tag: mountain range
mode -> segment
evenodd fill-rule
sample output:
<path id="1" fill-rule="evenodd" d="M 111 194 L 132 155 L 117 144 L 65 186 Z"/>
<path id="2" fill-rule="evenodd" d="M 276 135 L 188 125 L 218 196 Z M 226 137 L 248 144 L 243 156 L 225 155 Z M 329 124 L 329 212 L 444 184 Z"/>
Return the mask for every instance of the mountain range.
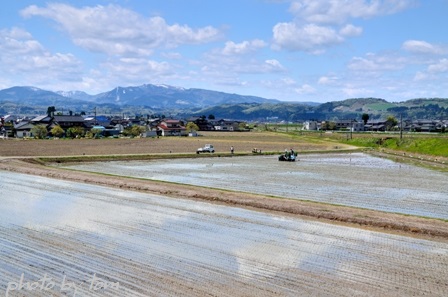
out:
<path id="1" fill-rule="evenodd" d="M 45 114 L 49 106 L 55 106 L 56 110 L 65 114 L 69 112 L 91 114 L 95 111 L 101 114 L 126 114 L 130 116 L 143 115 L 163 114 L 186 117 L 212 114 L 217 117 L 246 120 L 264 120 L 268 118 L 276 118 L 289 121 L 314 119 L 318 120 L 333 119 L 359 119 L 364 112 L 368 114 L 373 118 L 383 118 L 389 115 L 411 118 L 448 118 L 448 98 L 434 98 L 412 99 L 407 101 L 392 103 L 380 98 L 356 98 L 324 103 L 308 102 L 284 102 L 274 99 L 234 94 L 202 89 L 189 89 L 164 85 L 145 84 L 140 86 L 117 87 L 110 91 L 94 95 L 79 91 L 61 91 L 55 92 L 44 90 L 34 87 L 22 87 L 18 86 L 0 90 L 0 115 L 7 114 L 20 114 L 24 115 Z"/>
<path id="2" fill-rule="evenodd" d="M 112 104 L 120 106 L 143 106 L 153 108 L 191 108 L 204 107 L 228 103 L 253 103 L 280 102 L 280 100 L 260 98 L 262 97 L 240 95 L 202 89 L 188 89 L 164 85 L 158 85 L 146 84 L 141 86 L 117 87 L 110 91 L 94 95 L 90 95 L 84 92 L 78 91 L 64 91 L 52 92 L 33 87 L 16 87 L 0 90 L 0 102 L 5 101 L 36 105 L 62 104 L 73 99 L 86 103 L 105 104 Z"/>

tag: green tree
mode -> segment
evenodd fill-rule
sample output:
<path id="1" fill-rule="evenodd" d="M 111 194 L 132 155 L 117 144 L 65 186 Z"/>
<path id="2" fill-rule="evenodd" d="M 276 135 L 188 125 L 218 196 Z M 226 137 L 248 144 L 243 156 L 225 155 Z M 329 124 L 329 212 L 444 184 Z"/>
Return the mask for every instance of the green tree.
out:
<path id="1" fill-rule="evenodd" d="M 56 126 L 55 126 L 50 130 L 52 131 L 50 131 L 52 135 L 56 137 L 60 137 L 64 134 L 64 130 L 58 125 Z"/>
<path id="2" fill-rule="evenodd" d="M 90 137 L 95 138 L 100 138 L 100 136 L 102 133 L 102 129 L 94 128 L 90 130 Z"/>
<path id="3" fill-rule="evenodd" d="M 8 134 L 9 133 L 10 135 L 14 135 L 16 134 L 16 130 L 12 121 L 7 121 L 9 122 L 4 122 L 3 128 L 6 130 L 4 131 L 3 132 L 6 137 Z M 7 132 L 8 131 L 9 131 L 11 132 Z"/>
<path id="4" fill-rule="evenodd" d="M 55 114 L 54 113 L 56 110 L 55 106 L 49 106 L 47 109 L 47 114 L 50 118 L 51 117 Z"/>
<path id="5" fill-rule="evenodd" d="M 216 117 L 212 114 L 211 113 L 208 117 L 209 120 L 214 120 L 215 118 Z"/>
<path id="6" fill-rule="evenodd" d="M 389 115 L 386 121 L 386 127 L 387 131 L 393 130 L 391 129 L 396 126 L 398 122 L 394 116 L 390 115 L 390 117 Z"/>
<path id="7" fill-rule="evenodd" d="M 322 123 L 322 125 L 321 129 L 324 130 L 335 130 L 336 128 L 336 123 L 332 121 L 326 121 Z"/>
<path id="8" fill-rule="evenodd" d="M 192 122 L 188 122 L 186 126 L 186 130 L 191 132 L 194 131 L 198 131 L 199 129 L 198 125 L 196 125 L 196 124 Z"/>
<path id="9" fill-rule="evenodd" d="M 247 123 L 243 122 L 241 122 L 240 124 L 239 122 L 238 129 L 241 131 L 246 130 L 248 127 Z"/>
<path id="10" fill-rule="evenodd" d="M 35 125 L 30 131 L 31 133 L 35 138 L 42 139 L 46 137 L 48 132 L 46 126 L 44 125 Z"/>
<path id="11" fill-rule="evenodd" d="M 369 119 L 369 115 L 367 113 L 363 113 L 365 114 L 362 114 L 362 119 L 364 123 L 365 126 L 366 124 L 367 123 Z"/>
<path id="12" fill-rule="evenodd" d="M 124 128 L 123 133 L 123 135 L 127 136 L 136 137 L 145 132 L 146 131 L 146 127 L 135 125 L 133 126 L 131 126 Z"/>
<path id="13" fill-rule="evenodd" d="M 85 131 L 84 130 L 82 127 L 76 126 L 67 129 L 67 136 L 73 138 L 78 138 L 84 136 Z"/>

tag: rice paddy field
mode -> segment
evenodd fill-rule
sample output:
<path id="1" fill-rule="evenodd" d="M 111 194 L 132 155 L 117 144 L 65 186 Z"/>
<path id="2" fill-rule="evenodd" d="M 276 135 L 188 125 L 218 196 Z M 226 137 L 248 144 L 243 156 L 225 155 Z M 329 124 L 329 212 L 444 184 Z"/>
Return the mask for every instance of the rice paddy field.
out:
<path id="1" fill-rule="evenodd" d="M 355 151 L 341 153 L 354 147 L 318 138 L 312 141 L 296 136 L 256 132 L 248 134 L 234 133 L 224 136 L 212 133 L 197 138 L 68 140 L 0 140 L 0 295 L 11 296 L 310 296 L 448 296 L 448 240 L 446 236 L 420 236 L 412 231 L 399 233 L 366 225 L 346 224 L 280 211 L 269 211 L 261 208 L 212 202 L 217 196 L 246 199 L 256 206 L 260 201 L 284 204 L 283 211 L 301 201 L 300 207 L 314 207 L 322 213 L 353 211 L 354 215 L 384 217 L 390 220 L 414 221 L 418 224 L 429 222 L 445 230 L 448 223 L 448 173 Z M 276 153 L 292 147 L 300 153 L 298 162 L 278 162 Z M 196 149 L 206 143 L 213 143 L 217 151 L 214 155 L 195 156 Z M 275 153 L 271 155 L 250 155 L 253 148 Z M 50 165 L 41 163 L 44 158 L 58 161 Z M 65 157 L 73 157 L 76 163 L 63 163 Z M 235 146 L 235 156 L 229 156 L 229 146 Z M 114 161 L 88 162 L 104 157 Z M 157 154 L 159 159 L 145 157 Z"/>
<path id="2" fill-rule="evenodd" d="M 62 165 L 66 168 L 140 178 L 200 186 L 271 195 L 277 197 L 305 200 L 413 215 L 443 219 L 448 219 L 448 174 L 419 167 L 395 162 L 387 159 L 375 157 L 362 153 L 332 153 L 330 154 L 308 154 L 300 156 L 298 162 L 279 162 L 276 156 L 251 156 L 224 158 L 177 159 L 167 160 L 107 162 L 98 162 L 70 165 Z"/>
<path id="3" fill-rule="evenodd" d="M 445 296 L 448 292 L 448 243 L 395 235 L 248 210 L 240 208 L 166 197 L 8 172 L 0 172 L 0 179 L 9 181 L 1 185 L 0 254 L 0 291 L 7 296 L 424 296 Z"/>

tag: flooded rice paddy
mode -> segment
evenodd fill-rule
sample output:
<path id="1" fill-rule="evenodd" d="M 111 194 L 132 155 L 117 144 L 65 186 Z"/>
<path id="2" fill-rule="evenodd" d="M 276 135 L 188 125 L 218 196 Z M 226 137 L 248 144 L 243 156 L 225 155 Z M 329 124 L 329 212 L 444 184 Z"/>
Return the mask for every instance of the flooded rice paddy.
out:
<path id="1" fill-rule="evenodd" d="M 448 174 L 410 165 L 395 162 L 391 160 L 371 156 L 361 153 L 349 154 L 316 154 L 299 156 L 299 162 L 279 162 L 276 156 L 262 156 L 180 159 L 145 161 L 107 162 L 72 165 L 67 167 L 82 170 L 187 184 L 271 195 L 289 198 L 315 201 L 377 210 L 444 219 L 448 219 Z"/>
<path id="2" fill-rule="evenodd" d="M 191 201 L 28 175 L 0 171 L 0 214 L 0 294 L 8 296 L 448 296 L 448 244 L 274 215 L 231 207 Z M 141 164 L 136 172 L 155 171 L 168 173 L 194 169 L 196 176 L 184 176 L 184 181 L 207 175 L 204 168 L 231 167 L 227 163 L 239 169 L 228 178 L 236 184 L 238 173 L 248 169 L 242 158 L 229 159 L 197 160 L 189 164 L 186 160 Z M 261 171 L 282 169 L 285 184 L 300 186 L 301 177 L 318 173 L 301 173 L 299 168 L 308 162 L 307 168 L 318 167 L 331 161 L 347 168 L 366 167 L 362 156 L 356 154 L 349 165 L 345 159 L 337 161 L 336 156 L 327 160 L 311 157 L 301 163 L 278 164 L 270 158 L 257 158 L 252 164 Z M 372 170 L 388 168 L 396 172 L 393 162 L 383 166 L 375 159 L 368 159 Z M 134 172 L 136 164 L 128 163 L 117 168 L 123 173 Z M 205 184 L 222 179 L 209 170 Z M 338 177 L 335 172 L 326 176 Z M 264 184 L 259 181 L 253 187 Z M 314 177 L 316 182 L 323 177 Z"/>

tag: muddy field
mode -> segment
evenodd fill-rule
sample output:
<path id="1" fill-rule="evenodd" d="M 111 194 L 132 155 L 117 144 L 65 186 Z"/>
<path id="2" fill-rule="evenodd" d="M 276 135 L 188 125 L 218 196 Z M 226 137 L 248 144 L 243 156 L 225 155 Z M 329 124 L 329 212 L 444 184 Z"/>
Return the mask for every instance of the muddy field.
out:
<path id="1" fill-rule="evenodd" d="M 293 148 L 299 151 L 326 150 L 338 148 L 350 148 L 347 146 L 317 140 L 312 143 L 299 138 L 292 138 L 281 134 L 256 132 L 201 132 L 203 136 L 195 137 L 165 137 L 155 138 L 85 139 L 73 139 L 30 140 L 16 139 L 0 140 L 0 156 L 62 156 L 97 155 L 153 154 L 168 153 L 195 153 L 198 148 L 210 143 L 214 145 L 217 154 L 230 152 L 230 147 L 234 145 L 235 153 L 245 152 L 243 153 L 251 152 L 253 148 L 257 148 L 258 150 L 275 152 L 282 151 L 286 148 Z"/>
<path id="2" fill-rule="evenodd" d="M 0 171 L 1 185 L 2 197 L 0 227 L 0 292 L 9 296 L 445 296 L 448 292 L 448 244 L 334 225 L 201 202 L 166 197 L 8 172 Z"/>

